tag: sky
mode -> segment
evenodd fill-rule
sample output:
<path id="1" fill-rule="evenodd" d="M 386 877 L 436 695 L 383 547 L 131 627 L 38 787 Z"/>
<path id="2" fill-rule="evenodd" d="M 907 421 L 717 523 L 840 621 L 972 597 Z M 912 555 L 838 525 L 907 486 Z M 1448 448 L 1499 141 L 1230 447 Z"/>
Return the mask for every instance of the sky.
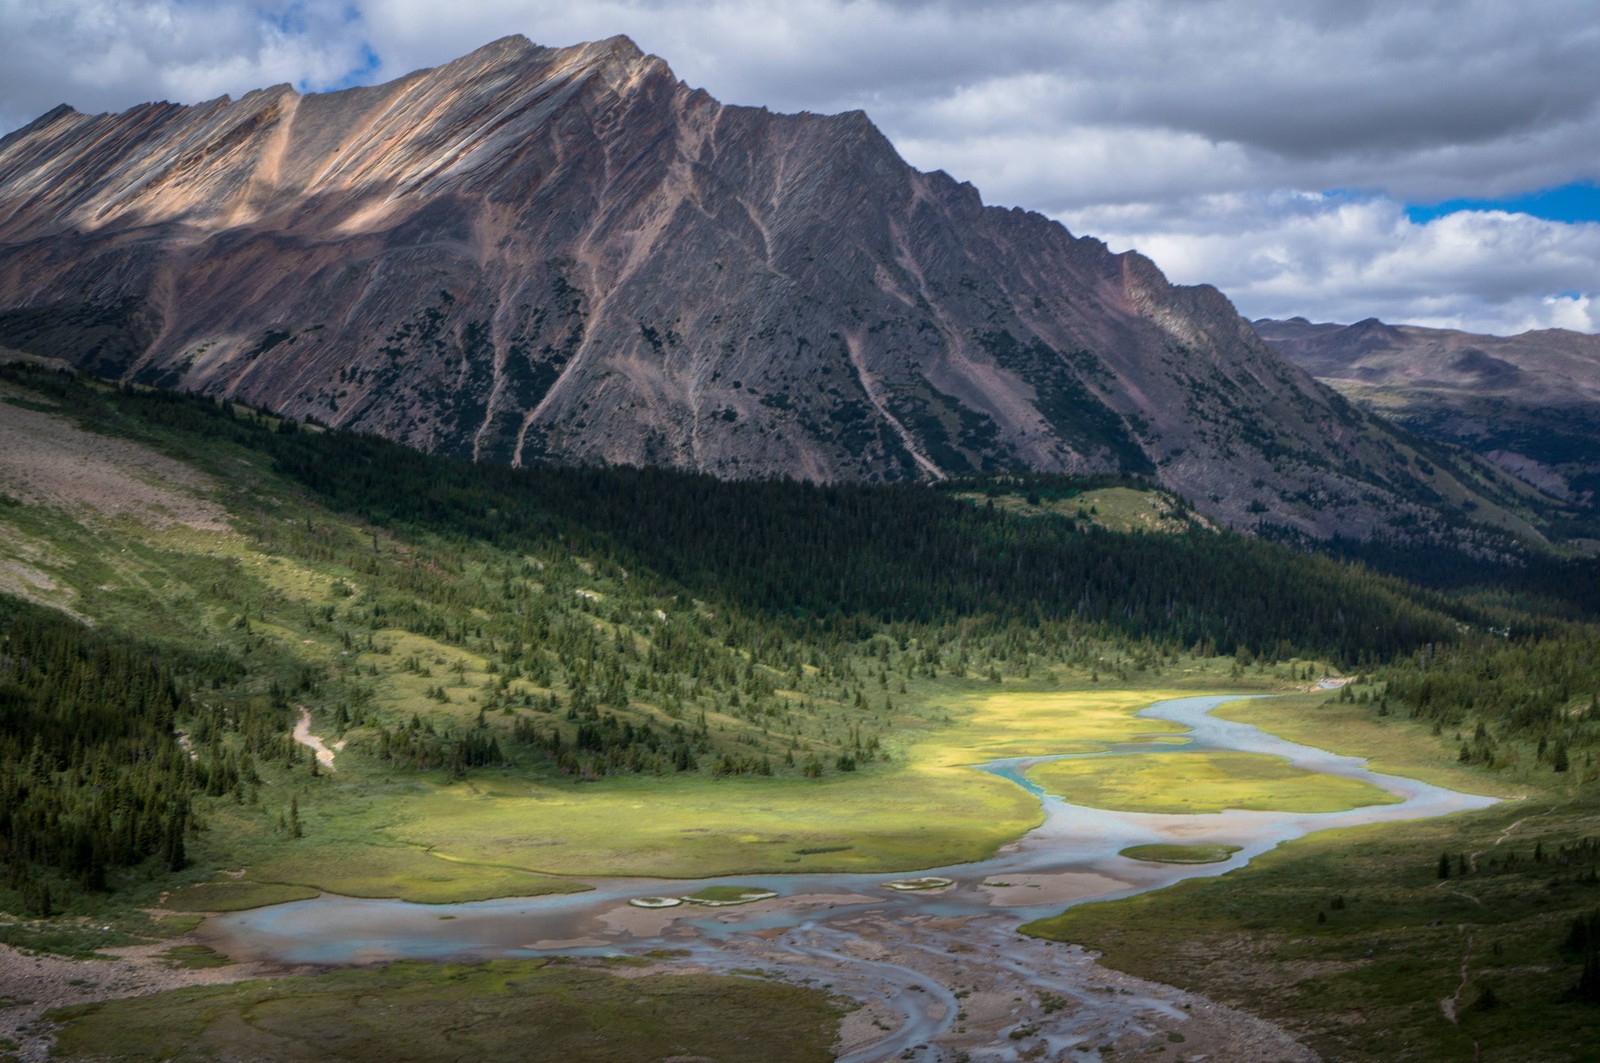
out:
<path id="1" fill-rule="evenodd" d="M 782 4 L 630 0 L 0 0 L 0 132 L 18 127 L 62 101 L 84 111 L 118 110 L 157 98 L 188 103 L 286 81 L 307 92 L 374 83 L 446 61 L 509 33 L 554 46 L 625 34 L 721 101 L 791 111 L 865 110 L 911 164 L 974 183 L 987 203 L 1039 210 L 1082 234 L 1150 255 L 1174 282 L 1216 284 L 1248 318 L 1297 316 L 1348 323 L 1366 318 L 1504 334 L 1551 326 L 1600 333 L 1600 23 L 1591 0 L 782 0 Z"/>

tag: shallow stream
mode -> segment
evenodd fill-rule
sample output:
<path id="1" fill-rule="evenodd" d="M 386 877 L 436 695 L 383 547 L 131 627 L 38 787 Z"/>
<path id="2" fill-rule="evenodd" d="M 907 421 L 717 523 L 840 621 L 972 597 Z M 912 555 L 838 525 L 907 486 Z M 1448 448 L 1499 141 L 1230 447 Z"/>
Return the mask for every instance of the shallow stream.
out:
<path id="1" fill-rule="evenodd" d="M 883 885 L 902 876 L 858 873 L 728 876 L 699 881 L 615 878 L 584 880 L 593 890 L 578 894 L 445 905 L 324 897 L 208 919 L 205 931 L 217 948 L 233 956 L 294 964 L 351 965 L 403 958 L 449 960 L 531 957 L 551 954 L 636 955 L 668 949 L 698 967 L 732 972 L 758 964 L 784 979 L 822 984 L 871 1004 L 884 1031 L 840 1056 L 853 1062 L 894 1057 L 906 1050 L 929 1061 L 953 1055 L 934 1040 L 955 1039 L 958 1013 L 949 956 L 961 952 L 963 978 L 981 971 L 996 987 L 1038 994 L 1043 988 L 1074 1006 L 1051 1008 L 1051 1023 L 1032 1023 L 1030 1035 L 969 1053 L 973 1059 L 1011 1059 L 1037 1041 L 1056 1051 L 1079 1040 L 1135 1034 L 1174 1004 L 1126 988 L 1114 997 L 1089 992 L 1083 981 L 1106 977 L 1078 949 L 1020 938 L 1014 927 L 1079 903 L 1127 896 L 1193 877 L 1224 874 L 1285 841 L 1328 828 L 1429 817 L 1488 807 L 1495 800 L 1369 771 L 1362 761 L 1286 741 L 1248 725 L 1215 719 L 1208 713 L 1239 695 L 1182 698 L 1153 704 L 1138 715 L 1188 726 L 1183 742 L 1133 743 L 1091 756 L 1125 756 L 1190 749 L 1272 754 L 1306 770 L 1364 780 L 1401 797 L 1401 802 L 1330 813 L 1231 811 L 1193 815 L 1117 812 L 1072 805 L 1042 790 L 1023 775 L 1044 757 L 1010 758 L 976 766 L 1022 786 L 1041 800 L 1045 822 L 986 861 L 913 872 L 953 880 L 950 888 L 904 893 Z M 635 898 L 689 895 L 705 885 L 747 885 L 777 892 L 777 898 L 740 907 L 640 909 L 626 903 Z M 1157 864 L 1120 857 L 1120 850 L 1144 843 L 1222 843 L 1240 847 L 1227 861 L 1201 865 Z"/>

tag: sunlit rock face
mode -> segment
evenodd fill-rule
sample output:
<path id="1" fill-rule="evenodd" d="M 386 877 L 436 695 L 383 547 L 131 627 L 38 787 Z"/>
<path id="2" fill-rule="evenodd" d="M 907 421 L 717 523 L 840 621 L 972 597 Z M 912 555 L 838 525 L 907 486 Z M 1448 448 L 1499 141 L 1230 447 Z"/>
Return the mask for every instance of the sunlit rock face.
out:
<path id="1" fill-rule="evenodd" d="M 907 481 L 996 469 L 1142 473 L 1188 496 L 1201 511 L 1241 526 L 1270 521 L 1317 535 L 1422 527 L 1431 517 L 1403 450 L 1383 428 L 1271 352 L 1215 289 L 1172 287 L 1146 258 L 1114 253 L 1038 214 L 985 206 L 972 186 L 909 167 L 862 113 L 782 115 L 719 103 L 622 38 L 556 50 L 513 37 L 384 85 L 304 97 L 285 85 L 188 107 L 159 103 L 94 117 L 61 107 L 0 141 L 0 345 L 58 357 L 105 375 L 219 395 L 481 461 L 658 464 L 734 477 Z"/>

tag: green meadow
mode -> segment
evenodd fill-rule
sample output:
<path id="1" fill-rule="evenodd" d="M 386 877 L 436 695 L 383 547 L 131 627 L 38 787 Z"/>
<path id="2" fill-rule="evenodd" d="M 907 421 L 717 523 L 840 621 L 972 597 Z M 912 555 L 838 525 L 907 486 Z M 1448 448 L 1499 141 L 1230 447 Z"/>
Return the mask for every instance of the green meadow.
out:
<path id="1" fill-rule="evenodd" d="M 982 859 L 1042 821 L 1038 801 L 1011 783 L 971 768 L 994 757 L 1101 748 L 1146 734 L 1175 732 L 1176 726 L 1132 718 L 1138 708 L 1180 692 L 1169 690 L 987 693 L 947 692 L 939 703 L 952 722 L 934 724 L 903 742 L 888 765 L 816 779 L 667 777 L 609 779 L 579 786 L 530 783 L 524 779 L 488 773 L 386 803 L 387 833 L 476 865 L 498 862 L 561 875 L 647 875 L 688 878 L 771 871 L 899 871 Z"/>
<path id="2" fill-rule="evenodd" d="M 335 772 L 299 780 L 302 837 L 286 839 L 243 809 L 215 813 L 234 857 L 245 855 L 245 878 L 198 886 L 174 895 L 186 909 L 201 909 L 201 898 L 236 898 L 249 886 L 302 887 L 361 897 L 394 897 L 428 904 L 580 889 L 569 877 L 625 874 L 695 879 L 724 874 L 809 871 L 897 872 L 984 859 L 1040 822 L 1039 802 L 1015 785 L 972 767 L 995 757 L 1096 749 L 1178 731 L 1177 726 L 1133 717 L 1152 701 L 1193 692 L 1181 689 L 992 692 L 990 683 L 937 683 L 937 719 L 899 741 L 890 760 L 867 769 L 821 776 L 724 777 L 684 774 L 612 777 L 585 783 L 496 769 L 476 772 L 467 778 L 400 781 L 359 756 L 339 754 Z"/>
<path id="3" fill-rule="evenodd" d="M 1321 813 L 1396 802 L 1400 799 L 1367 782 L 1296 769 L 1284 758 L 1248 753 L 1187 751 L 1059 760 L 1035 766 L 1026 775 L 1045 789 L 1073 803 L 1121 811 L 1182 814 L 1213 813 L 1229 809 Z"/>
<path id="4" fill-rule="evenodd" d="M 824 991 L 748 977 L 642 973 L 625 965 L 579 965 L 547 960 L 459 965 L 413 963 L 176 991 L 61 1010 L 53 1018 L 64 1023 L 52 1059 L 93 1061 L 109 1058 L 130 1061 L 257 1059 L 388 1063 L 400 1059 L 422 1063 L 529 1058 L 597 1061 L 675 1058 L 722 1061 L 826 1062 L 843 1008 Z"/>
<path id="5" fill-rule="evenodd" d="M 1218 844 L 1170 844 L 1154 843 L 1129 847 L 1120 851 L 1120 855 L 1147 862 L 1182 864 L 1204 864 L 1224 861 L 1239 850 L 1238 846 Z"/>

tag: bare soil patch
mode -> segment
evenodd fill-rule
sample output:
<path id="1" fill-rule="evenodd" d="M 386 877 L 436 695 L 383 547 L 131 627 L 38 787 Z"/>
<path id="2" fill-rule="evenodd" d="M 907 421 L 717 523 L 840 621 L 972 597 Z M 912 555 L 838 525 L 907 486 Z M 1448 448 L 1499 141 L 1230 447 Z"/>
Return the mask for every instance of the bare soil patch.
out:
<path id="1" fill-rule="evenodd" d="M 141 445 L 84 431 L 61 417 L 4 401 L 21 394 L 13 389 L 0 389 L 0 489 L 18 500 L 100 518 L 126 517 L 159 528 L 176 524 L 207 531 L 228 531 L 226 510 L 208 497 L 215 487 L 209 479 L 187 465 Z"/>
<path id="2" fill-rule="evenodd" d="M 175 965 L 167 954 L 173 948 L 200 943 L 186 936 L 150 944 L 105 950 L 108 960 L 80 960 L 48 955 L 31 954 L 0 944 L 0 1002 L 11 1001 L 10 1006 L 0 1007 L 0 1037 L 17 1043 L 16 1056 L 25 1063 L 41 1063 L 47 1059 L 54 1039 L 51 1025 L 40 1020 L 44 1013 L 53 1008 L 147 994 L 196 985 L 215 985 L 309 970 L 256 962 L 187 968 Z"/>

